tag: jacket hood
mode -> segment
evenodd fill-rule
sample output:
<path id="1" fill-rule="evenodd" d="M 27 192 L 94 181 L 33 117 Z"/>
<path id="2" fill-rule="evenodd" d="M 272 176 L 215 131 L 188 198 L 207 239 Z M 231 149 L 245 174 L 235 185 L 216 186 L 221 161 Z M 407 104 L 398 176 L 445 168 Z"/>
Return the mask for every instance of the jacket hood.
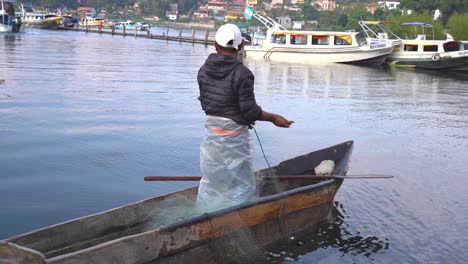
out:
<path id="1" fill-rule="evenodd" d="M 206 74 L 210 77 L 216 79 L 222 79 L 232 72 L 237 67 L 242 64 L 239 60 L 230 56 L 224 55 L 219 55 L 215 53 L 211 53 L 208 57 L 206 61 L 205 60 Z"/>

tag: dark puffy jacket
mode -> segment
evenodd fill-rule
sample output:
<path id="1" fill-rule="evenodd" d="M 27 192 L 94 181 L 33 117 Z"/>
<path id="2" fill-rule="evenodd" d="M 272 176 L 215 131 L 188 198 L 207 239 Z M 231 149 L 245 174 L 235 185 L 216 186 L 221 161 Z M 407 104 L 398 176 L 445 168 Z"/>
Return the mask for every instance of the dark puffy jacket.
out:
<path id="1" fill-rule="evenodd" d="M 262 111 L 261 107 L 256 104 L 254 93 L 254 77 L 251 71 L 238 60 L 232 57 L 224 55 L 210 54 L 205 63 L 200 69 L 197 77 L 200 93 L 199 99 L 201 103 L 202 108 L 207 115 L 219 116 L 229 118 L 242 125 L 248 125 L 253 123 L 260 118 Z"/>

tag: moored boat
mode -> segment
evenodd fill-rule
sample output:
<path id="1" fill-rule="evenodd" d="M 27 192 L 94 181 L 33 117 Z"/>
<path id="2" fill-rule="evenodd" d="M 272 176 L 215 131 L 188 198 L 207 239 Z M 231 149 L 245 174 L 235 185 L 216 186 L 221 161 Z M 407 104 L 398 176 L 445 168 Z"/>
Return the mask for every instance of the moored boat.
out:
<path id="1" fill-rule="evenodd" d="M 79 19 L 69 15 L 62 15 L 61 17 L 63 18 L 62 22 L 62 26 L 65 28 L 74 28 L 79 23 Z"/>
<path id="2" fill-rule="evenodd" d="M 25 8 L 24 7 L 22 20 L 26 27 L 46 29 L 56 29 L 61 25 L 63 18 L 54 14 L 48 14 L 42 13 L 37 11 L 32 8 Z"/>
<path id="3" fill-rule="evenodd" d="M 402 39 L 402 43 L 395 48 L 394 52 L 390 54 L 389 61 L 390 64 L 398 67 L 413 68 L 436 70 L 449 70 L 468 71 L 468 51 L 463 42 L 454 40 L 449 34 L 446 40 L 428 40 L 426 35 L 423 30 L 422 34 L 418 34 L 414 39 Z M 402 26 L 411 26 L 425 28 L 432 28 L 431 24 L 419 22 L 411 22 L 407 23 L 403 23 Z"/>
<path id="4" fill-rule="evenodd" d="M 80 20 L 79 25 L 83 27 L 96 27 L 101 28 L 105 26 L 106 22 L 104 19 L 89 17 L 82 17 Z"/>
<path id="5" fill-rule="evenodd" d="M 349 141 L 284 161 L 276 166 L 256 171 L 258 196 L 255 200 L 239 205 L 204 213 L 198 213 L 194 210 L 197 191 L 197 186 L 169 194 L 148 199 L 104 212 L 55 225 L 0 241 L 0 258 L 13 263 L 29 262 L 28 263 L 170 263 L 193 263 L 194 259 L 199 263 L 214 263 L 221 259 L 224 264 L 234 260 L 236 256 L 245 254 L 254 249 L 252 245 L 261 247 L 295 232 L 321 223 L 327 219 L 335 195 L 342 183 L 343 179 L 316 180 L 311 177 L 307 178 L 279 180 L 274 177 L 281 175 L 293 175 L 314 174 L 314 168 L 324 160 L 332 160 L 335 164 L 332 175 L 346 175 L 353 145 L 353 141 Z M 211 250 L 213 246 L 220 247 L 223 251 Z"/>
<path id="6" fill-rule="evenodd" d="M 22 22 L 20 17 L 16 17 L 15 13 L 16 1 L 14 0 L 0 0 L 0 32 L 18 32 L 21 30 L 21 26 Z"/>
<path id="7" fill-rule="evenodd" d="M 381 43 L 369 43 L 365 40 L 359 41 L 359 32 L 349 31 L 293 31 L 287 30 L 272 19 L 263 17 L 257 14 L 252 15 L 263 23 L 267 28 L 266 38 L 263 41 L 258 39 L 253 38 L 252 45 L 246 45 L 244 49 L 247 57 L 254 57 L 272 60 L 291 62 L 312 63 L 332 62 L 337 63 L 368 64 L 380 64 L 384 63 L 394 48 L 391 44 Z"/>
<path id="8" fill-rule="evenodd" d="M 123 29 L 130 30 L 147 31 L 150 29 L 150 25 L 147 23 L 134 22 L 130 20 L 128 20 L 124 22 L 120 22 L 116 23 L 113 25 L 115 29 Z"/>

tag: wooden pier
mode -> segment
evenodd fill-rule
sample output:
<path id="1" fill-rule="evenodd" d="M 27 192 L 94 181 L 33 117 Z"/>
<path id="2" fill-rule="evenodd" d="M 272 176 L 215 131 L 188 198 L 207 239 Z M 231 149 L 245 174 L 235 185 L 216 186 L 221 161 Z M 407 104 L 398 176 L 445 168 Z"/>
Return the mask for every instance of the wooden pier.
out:
<path id="1" fill-rule="evenodd" d="M 59 27 L 58 30 L 73 31 L 91 33 L 105 34 L 114 36 L 115 35 L 126 37 L 126 36 L 133 37 L 164 40 L 171 41 L 205 44 L 205 45 L 214 44 L 214 36 L 210 36 L 210 29 L 191 29 L 191 36 L 182 35 L 184 34 L 182 33 L 188 29 L 181 28 L 177 29 L 173 28 L 168 28 L 162 35 L 154 34 L 149 31 L 139 31 L 136 29 L 130 29 L 116 30 L 114 27 L 110 28 L 95 27 L 95 28 L 86 27 L 70 28 L 63 27 Z M 204 35 L 204 38 L 197 37 L 197 31 L 199 35 L 202 31 Z"/>

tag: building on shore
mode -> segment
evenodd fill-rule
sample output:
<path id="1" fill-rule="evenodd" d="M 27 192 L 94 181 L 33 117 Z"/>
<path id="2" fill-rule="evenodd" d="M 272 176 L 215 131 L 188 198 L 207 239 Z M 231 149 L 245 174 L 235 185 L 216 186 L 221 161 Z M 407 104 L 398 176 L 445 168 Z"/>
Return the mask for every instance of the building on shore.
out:
<path id="1" fill-rule="evenodd" d="M 90 7 L 79 7 L 78 9 L 78 13 L 80 17 L 95 17 L 96 15 L 96 10 L 94 8 Z"/>
<path id="2" fill-rule="evenodd" d="M 174 21 L 178 19 L 179 12 L 178 11 L 178 5 L 177 1 L 175 4 L 174 2 L 170 4 L 170 10 L 167 10 L 166 13 L 166 17 L 170 20 Z"/>
<path id="3" fill-rule="evenodd" d="M 246 6 L 251 7 L 255 9 L 257 6 L 257 0 L 246 0 Z"/>
<path id="4" fill-rule="evenodd" d="M 386 9 L 390 10 L 398 8 L 398 7 L 400 4 L 400 2 L 396 1 L 379 1 L 378 4 L 380 4 L 381 7 Z"/>
<path id="5" fill-rule="evenodd" d="M 336 9 L 336 1 L 332 0 L 314 0 L 312 3 L 312 4 L 316 10 L 323 11 L 327 11 Z"/>

